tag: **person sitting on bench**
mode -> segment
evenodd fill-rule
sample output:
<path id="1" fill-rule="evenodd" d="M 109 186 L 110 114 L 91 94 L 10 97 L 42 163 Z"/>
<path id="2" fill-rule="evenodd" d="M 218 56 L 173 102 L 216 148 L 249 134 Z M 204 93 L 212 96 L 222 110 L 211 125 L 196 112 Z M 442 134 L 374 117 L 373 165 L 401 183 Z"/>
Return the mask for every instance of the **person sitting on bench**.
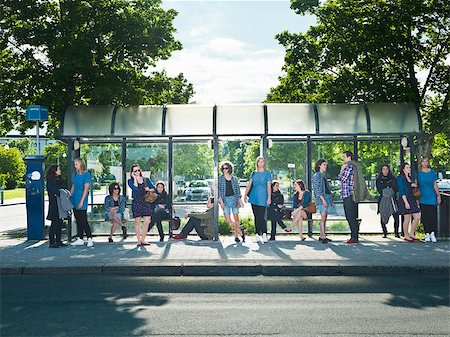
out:
<path id="1" fill-rule="evenodd" d="M 195 229 L 197 233 L 202 240 L 209 240 L 208 236 L 205 233 L 205 227 L 213 227 L 214 223 L 214 199 L 211 197 L 209 197 L 207 203 L 207 210 L 203 212 L 191 212 L 185 214 L 185 219 L 190 218 L 179 234 L 173 236 L 173 240 L 185 240 L 191 231 Z"/>

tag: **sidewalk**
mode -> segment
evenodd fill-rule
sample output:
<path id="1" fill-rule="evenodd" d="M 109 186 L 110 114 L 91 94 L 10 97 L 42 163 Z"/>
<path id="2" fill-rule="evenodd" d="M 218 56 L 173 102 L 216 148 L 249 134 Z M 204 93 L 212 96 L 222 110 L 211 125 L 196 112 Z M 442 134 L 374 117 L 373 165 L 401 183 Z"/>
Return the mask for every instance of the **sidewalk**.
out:
<path id="1" fill-rule="evenodd" d="M 408 243 L 392 237 L 385 239 L 374 236 L 362 236 L 358 245 L 347 245 L 343 243 L 346 237 L 333 237 L 333 242 L 324 244 L 312 238 L 301 243 L 296 236 L 280 236 L 277 241 L 264 244 L 255 244 L 249 236 L 246 243 L 235 244 L 233 237 L 221 237 L 220 241 L 199 241 L 195 235 L 184 241 L 153 242 L 157 237 L 150 237 L 151 246 L 136 247 L 136 239 L 131 237 L 123 240 L 116 235 L 114 243 L 108 243 L 106 237 L 94 237 L 94 247 L 64 247 L 56 249 L 49 249 L 47 241 L 29 242 L 22 238 L 18 239 L 9 237 L 3 233 L 0 237 L 0 273 L 28 274 L 33 273 L 67 273 L 82 274 L 89 273 L 143 275 L 273 275 L 283 276 L 304 275 L 362 275 L 417 272 L 449 274 L 450 256 L 449 241 L 442 241 L 435 243 Z"/>

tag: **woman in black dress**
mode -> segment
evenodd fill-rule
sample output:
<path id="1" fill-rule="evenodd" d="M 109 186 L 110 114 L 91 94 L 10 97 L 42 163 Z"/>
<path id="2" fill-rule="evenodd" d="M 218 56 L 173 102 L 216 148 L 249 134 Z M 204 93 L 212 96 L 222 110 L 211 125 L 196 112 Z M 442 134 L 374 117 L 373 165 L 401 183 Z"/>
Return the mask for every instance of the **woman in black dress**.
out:
<path id="1" fill-rule="evenodd" d="M 274 180 L 272 184 L 271 203 L 269 207 L 268 206 L 267 216 L 271 221 L 271 235 L 269 240 L 275 240 L 276 234 L 276 227 L 278 223 L 284 230 L 286 226 L 282 220 L 282 209 L 284 205 L 284 197 L 279 188 L 279 182 Z"/>
<path id="2" fill-rule="evenodd" d="M 61 235 L 63 220 L 59 218 L 59 215 L 57 202 L 57 198 L 60 194 L 59 190 L 65 188 L 64 184 L 61 178 L 61 171 L 59 165 L 53 164 L 47 169 L 45 177 L 47 181 L 46 184 L 47 194 L 48 192 L 49 203 L 48 214 L 46 219 L 51 221 L 51 225 L 49 231 L 49 248 L 58 248 L 66 245 L 61 240 Z"/>
<path id="3" fill-rule="evenodd" d="M 162 220 L 170 220 L 171 216 L 168 192 L 166 191 L 164 182 L 158 181 L 156 184 L 156 190 L 157 198 L 152 204 L 153 208 L 154 208 L 149 227 L 149 230 L 156 224 L 160 238 L 160 242 L 164 242 L 164 234 L 162 226 Z"/>

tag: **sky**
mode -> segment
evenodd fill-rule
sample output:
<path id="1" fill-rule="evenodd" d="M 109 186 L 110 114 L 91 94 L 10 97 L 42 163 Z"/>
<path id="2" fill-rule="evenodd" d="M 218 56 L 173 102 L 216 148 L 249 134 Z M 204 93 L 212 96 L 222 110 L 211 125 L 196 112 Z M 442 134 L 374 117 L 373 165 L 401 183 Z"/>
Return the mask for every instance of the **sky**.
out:
<path id="1" fill-rule="evenodd" d="M 275 38 L 276 34 L 286 30 L 290 32 L 306 32 L 310 26 L 315 24 L 314 17 L 297 15 L 290 7 L 289 0 L 267 1 L 197 1 L 163 0 L 163 9 L 174 8 L 178 13 L 173 25 L 178 30 L 174 37 L 183 44 L 183 50 L 174 52 L 169 60 L 157 62 L 157 70 L 165 69 L 171 77 L 183 73 L 186 79 L 194 85 L 195 94 L 190 101 L 200 104 L 238 103 L 258 103 L 264 100 L 270 88 L 277 85 L 279 77 L 282 73 L 285 51 Z"/>

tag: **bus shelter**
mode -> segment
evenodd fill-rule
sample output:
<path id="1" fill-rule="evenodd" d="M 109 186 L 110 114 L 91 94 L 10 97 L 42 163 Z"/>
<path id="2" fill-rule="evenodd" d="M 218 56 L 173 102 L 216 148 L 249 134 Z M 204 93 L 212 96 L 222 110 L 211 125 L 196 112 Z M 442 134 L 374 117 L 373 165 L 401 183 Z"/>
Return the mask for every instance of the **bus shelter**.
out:
<path id="1" fill-rule="evenodd" d="M 68 144 L 68 154 L 69 164 L 75 157 L 87 158 L 87 168 L 94 172 L 94 189 L 116 180 L 123 186 L 123 194 L 129 198 L 131 194 L 127 186 L 130 166 L 137 161 L 143 169 L 144 173 L 155 182 L 161 180 L 166 183 L 174 211 L 181 216 L 188 207 L 201 207 L 206 192 L 199 186 L 195 191 L 195 184 L 208 184 L 215 198 L 215 240 L 219 234 L 219 214 L 217 185 L 220 161 L 232 157 L 236 166 L 250 156 L 263 155 L 272 173 L 289 199 L 291 181 L 296 178 L 302 178 L 310 187 L 315 160 L 323 158 L 329 161 L 329 179 L 337 190 L 337 173 L 341 163 L 338 159 L 341 150 L 350 150 L 367 166 L 366 180 L 371 190 L 375 190 L 374 181 L 380 165 L 387 163 L 394 169 L 406 160 L 413 161 L 414 140 L 422 131 L 420 112 L 413 103 L 361 103 L 355 104 L 303 103 L 299 104 L 234 104 L 212 105 L 116 106 L 68 106 L 64 113 L 59 139 Z M 360 204 L 359 213 L 363 228 L 366 218 L 374 221 L 376 201 L 373 193 L 372 199 Z M 95 193 L 91 193 L 89 205 L 91 214 L 102 204 L 101 198 L 94 198 Z M 240 168 L 239 176 L 244 187 L 251 168 Z M 336 215 L 343 214 L 342 206 L 336 198 Z M 309 235 L 314 231 L 313 218 L 308 225 Z M 72 165 L 69 165 L 69 181 L 74 174 Z M 374 232 L 362 228 L 360 232 Z"/>

